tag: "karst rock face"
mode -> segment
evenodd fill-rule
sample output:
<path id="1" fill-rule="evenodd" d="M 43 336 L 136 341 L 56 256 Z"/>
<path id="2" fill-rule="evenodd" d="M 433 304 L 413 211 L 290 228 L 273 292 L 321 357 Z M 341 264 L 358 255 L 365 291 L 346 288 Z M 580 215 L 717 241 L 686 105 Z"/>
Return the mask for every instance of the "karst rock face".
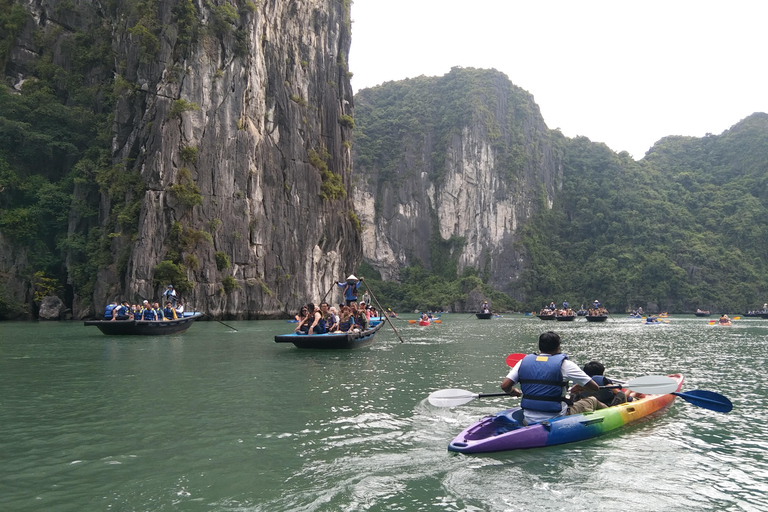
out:
<path id="1" fill-rule="evenodd" d="M 467 267 L 473 267 L 488 277 L 489 284 L 518 298 L 523 298 L 514 285 L 522 270 L 526 254 L 516 246 L 522 228 L 537 208 L 550 206 L 562 180 L 562 163 L 556 147 L 559 134 L 547 128 L 531 95 L 511 84 L 506 76 L 496 71 L 454 68 L 448 75 L 435 78 L 421 77 L 361 91 L 356 97 L 357 123 L 355 170 L 361 176 L 356 207 L 363 226 L 363 250 L 365 259 L 386 278 L 397 278 L 399 268 L 419 261 L 426 265 L 440 265 L 445 257 L 454 259 L 459 274 Z M 381 139 L 394 141 L 373 152 L 366 148 Z M 381 120 L 383 110 L 394 120 L 388 124 Z"/>
<path id="2" fill-rule="evenodd" d="M 238 318 L 271 317 L 296 310 L 301 303 L 321 300 L 336 280 L 343 280 L 362 259 L 361 229 L 352 207 L 352 150 L 353 102 L 347 63 L 350 40 L 350 2 L 334 0 L 199 1 L 169 0 L 104 5 L 76 0 L 66 13 L 52 0 L 25 3 L 32 17 L 12 57 L 20 76 L 31 67 L 36 55 L 34 32 L 58 30 L 54 44 L 66 44 L 67 38 L 96 25 L 108 26 L 112 37 L 116 97 L 111 154 L 113 163 L 141 182 L 139 197 L 114 196 L 102 188 L 98 195 L 75 192 L 76 199 L 98 204 L 100 228 L 107 228 L 112 262 L 101 266 L 92 296 L 85 297 L 75 289 L 71 307 L 76 318 L 94 313 L 111 299 L 158 298 L 167 284 L 175 284 L 189 306 L 215 317 Z M 124 225 L 113 217 L 116 206 L 132 201 L 138 205 L 138 225 Z M 14 266 L 24 255 L 5 246 L 3 259 Z M 69 231 L 90 229 L 73 209 Z M 166 282 L 171 268 L 182 282 Z"/>

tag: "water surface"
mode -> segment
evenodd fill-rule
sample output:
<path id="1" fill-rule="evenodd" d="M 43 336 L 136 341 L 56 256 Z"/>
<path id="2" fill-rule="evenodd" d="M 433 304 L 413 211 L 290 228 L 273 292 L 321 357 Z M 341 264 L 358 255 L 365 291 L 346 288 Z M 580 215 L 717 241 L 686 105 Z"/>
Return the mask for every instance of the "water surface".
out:
<path id="1" fill-rule="evenodd" d="M 217 322 L 198 322 L 182 335 L 154 337 L 106 336 L 79 323 L 0 323 L 0 498 L 3 511 L 371 511 L 650 510 L 768 510 L 768 428 L 763 421 L 768 395 L 765 373 L 767 320 L 742 319 L 729 328 L 709 325 L 706 320 L 679 315 L 660 326 L 644 326 L 641 321 L 615 317 L 604 324 L 542 322 L 535 317 L 512 316 L 480 321 L 472 315 L 447 314 L 436 324 L 425 328 L 396 319 L 395 325 L 405 342 L 401 344 L 390 327 L 381 330 L 372 347 L 351 351 L 308 351 L 273 342 L 273 336 L 293 329 L 283 321 L 227 322 L 237 333 Z M 504 359 L 509 353 L 534 351 L 537 335 L 550 328 L 562 334 L 565 352 L 580 365 L 593 358 L 603 361 L 611 377 L 627 379 L 649 374 L 684 373 L 684 390 L 709 389 L 729 396 L 735 410 L 726 416 L 678 400 L 665 416 L 586 442 L 540 449 L 478 456 L 450 454 L 445 447 L 468 423 L 517 403 L 511 398 L 483 398 L 453 409 L 434 408 L 424 400 L 432 390 L 451 387 L 494 393 L 507 370 Z"/>

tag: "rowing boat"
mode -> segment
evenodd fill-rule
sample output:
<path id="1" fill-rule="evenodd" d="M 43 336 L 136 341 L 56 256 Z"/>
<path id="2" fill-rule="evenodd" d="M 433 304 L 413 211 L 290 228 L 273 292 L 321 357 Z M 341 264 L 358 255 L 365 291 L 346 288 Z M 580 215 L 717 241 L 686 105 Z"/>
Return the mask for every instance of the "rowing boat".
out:
<path id="1" fill-rule="evenodd" d="M 335 333 L 314 334 L 310 335 L 302 332 L 294 332 L 289 334 L 279 335 L 274 338 L 276 343 L 293 343 L 297 348 L 308 349 L 351 349 L 364 347 L 373 343 L 375 334 L 384 324 L 381 318 L 373 317 L 370 320 L 369 329 L 363 331 Z"/>
<path id="2" fill-rule="evenodd" d="M 204 314 L 195 312 L 197 313 L 184 313 L 184 317 L 173 320 L 159 321 L 131 320 L 96 320 L 84 321 L 84 326 L 95 326 L 103 333 L 109 335 L 159 335 L 176 334 L 181 333 L 187 330 L 195 320 L 201 318 Z"/>
<path id="3" fill-rule="evenodd" d="M 589 315 L 585 317 L 588 322 L 603 322 L 607 321 L 608 317 L 607 315 Z"/>
<path id="4" fill-rule="evenodd" d="M 676 398 L 674 394 L 650 394 L 630 402 L 592 412 L 558 417 L 547 421 L 523 426 L 523 410 L 519 407 L 505 410 L 483 419 L 467 428 L 454 438 L 448 447 L 449 451 L 464 453 L 492 452 L 533 448 L 568 443 L 593 438 L 627 425 L 662 414 L 670 407 Z M 681 389 L 684 379 L 681 374 L 668 375 L 677 382 L 677 393 Z"/>
<path id="5" fill-rule="evenodd" d="M 493 317 L 493 313 L 491 312 L 487 312 L 479 313 L 480 312 L 476 313 L 476 317 L 479 319 L 490 319 Z"/>

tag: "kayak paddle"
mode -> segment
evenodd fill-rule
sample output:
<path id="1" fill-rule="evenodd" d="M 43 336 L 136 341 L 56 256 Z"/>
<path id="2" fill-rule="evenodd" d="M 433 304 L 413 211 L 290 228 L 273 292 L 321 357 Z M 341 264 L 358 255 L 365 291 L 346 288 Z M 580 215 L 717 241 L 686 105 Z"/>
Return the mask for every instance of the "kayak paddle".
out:
<path id="1" fill-rule="evenodd" d="M 509 367 L 513 367 L 520 361 L 524 358 L 526 354 L 518 353 L 514 353 L 509 355 L 506 359 L 506 363 Z"/>
<path id="2" fill-rule="evenodd" d="M 686 401 L 700 407 L 718 412 L 729 413 L 732 409 L 732 402 L 726 397 L 718 393 L 706 390 L 693 390 L 686 392 L 680 392 L 674 391 L 670 393 L 681 398 Z M 621 381 L 611 379 L 615 382 L 624 385 Z"/>
<path id="3" fill-rule="evenodd" d="M 703 390 L 693 390 L 686 392 L 675 392 L 671 394 L 679 397 L 688 402 L 700 407 L 718 412 L 727 413 L 731 411 L 733 407 L 731 401 L 723 395 L 711 391 Z"/>
<path id="4" fill-rule="evenodd" d="M 439 407 L 452 407 L 462 405 L 478 398 L 509 396 L 507 393 L 483 393 L 479 394 L 460 389 L 443 389 L 431 393 L 428 397 L 429 404 Z M 677 389 L 678 383 L 673 379 L 663 376 L 655 376 L 651 375 L 637 378 L 624 383 L 623 387 L 639 393 L 648 394 L 667 394 Z"/>

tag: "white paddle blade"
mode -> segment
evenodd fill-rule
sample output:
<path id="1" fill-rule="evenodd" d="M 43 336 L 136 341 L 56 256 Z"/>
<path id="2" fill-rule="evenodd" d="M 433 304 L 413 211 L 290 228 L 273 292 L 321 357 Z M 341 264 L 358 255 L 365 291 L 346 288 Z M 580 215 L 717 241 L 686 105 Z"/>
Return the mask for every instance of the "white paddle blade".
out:
<path id="1" fill-rule="evenodd" d="M 466 390 L 458 389 L 443 389 L 434 392 L 429 395 L 428 398 L 429 403 L 437 407 L 452 407 L 462 405 L 476 399 L 479 395 Z"/>
<path id="2" fill-rule="evenodd" d="M 649 375 L 627 381 L 624 385 L 625 388 L 639 393 L 648 394 L 666 394 L 676 392 L 679 385 L 677 381 L 667 376 Z"/>

